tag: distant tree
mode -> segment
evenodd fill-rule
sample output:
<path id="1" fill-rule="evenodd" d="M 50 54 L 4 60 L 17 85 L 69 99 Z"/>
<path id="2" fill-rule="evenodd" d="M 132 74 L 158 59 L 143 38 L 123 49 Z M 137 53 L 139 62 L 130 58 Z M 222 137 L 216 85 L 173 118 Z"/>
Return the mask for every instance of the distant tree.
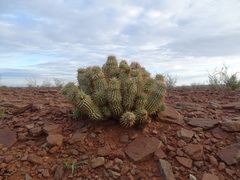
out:
<path id="1" fill-rule="evenodd" d="M 45 79 L 47 80 L 44 80 L 41 86 L 42 87 L 51 87 L 52 85 L 50 81 L 51 80 Z"/>
<path id="2" fill-rule="evenodd" d="M 178 77 L 180 76 L 176 75 L 173 75 L 169 73 L 164 73 L 164 76 L 163 74 L 165 82 L 169 90 L 170 89 L 171 89 L 176 86 L 177 80 L 178 82 Z"/>
<path id="3" fill-rule="evenodd" d="M 54 82 L 56 87 L 63 87 L 64 85 L 64 81 L 58 78 L 54 78 Z"/>
<path id="4" fill-rule="evenodd" d="M 212 73 L 208 72 L 207 77 L 208 75 L 208 82 L 210 86 L 214 89 L 226 89 L 235 90 L 239 88 L 240 88 L 240 80 L 237 75 L 238 75 L 239 72 L 236 72 L 230 75 L 228 71 L 229 66 L 228 68 L 224 63 L 223 66 L 219 71 L 216 67 L 215 69 Z"/>
<path id="5" fill-rule="evenodd" d="M 29 77 L 26 77 L 27 83 L 27 87 L 37 87 L 37 82 L 35 77 L 31 74 Z"/>

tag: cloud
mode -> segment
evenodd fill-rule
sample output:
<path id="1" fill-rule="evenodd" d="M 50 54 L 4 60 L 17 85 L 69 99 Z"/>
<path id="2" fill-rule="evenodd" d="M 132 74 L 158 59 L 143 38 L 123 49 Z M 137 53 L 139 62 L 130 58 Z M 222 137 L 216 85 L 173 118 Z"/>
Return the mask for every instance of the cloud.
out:
<path id="1" fill-rule="evenodd" d="M 203 71 L 220 65 L 224 62 L 232 68 L 239 69 L 239 64 L 240 30 L 240 4 L 239 0 L 205 0 L 199 1 L 185 0 L 179 1 L 169 0 L 153 1 L 141 0 L 137 1 L 117 0 L 113 1 L 105 0 L 98 1 L 94 0 L 79 1 L 73 0 L 54 0 L 50 1 L 34 0 L 30 1 L 24 0 L 12 0 L 11 2 L 5 1 L 0 1 L 0 52 L 1 74 L 8 78 L 13 75 L 6 75 L 15 71 L 22 74 L 26 71 L 32 71 L 40 78 L 49 78 L 49 76 L 61 76 L 65 73 L 68 80 L 75 76 L 77 68 L 95 65 L 102 65 L 109 54 L 116 55 L 119 60 L 125 59 L 129 62 L 138 61 L 153 73 L 158 72 L 169 72 L 180 75 L 179 84 L 199 80 L 198 76 L 203 79 Z"/>

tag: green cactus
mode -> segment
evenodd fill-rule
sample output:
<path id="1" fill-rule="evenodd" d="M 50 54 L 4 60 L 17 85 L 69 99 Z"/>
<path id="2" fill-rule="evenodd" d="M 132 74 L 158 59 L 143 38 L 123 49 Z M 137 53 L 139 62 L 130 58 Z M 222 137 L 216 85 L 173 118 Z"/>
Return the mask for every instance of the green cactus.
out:
<path id="1" fill-rule="evenodd" d="M 130 127 L 140 123 L 148 122 L 149 116 L 160 112 L 164 110 L 164 99 L 166 92 L 166 88 L 164 84 L 164 79 L 161 74 L 157 74 L 155 78 L 151 78 L 149 72 L 137 62 L 132 62 L 130 66 L 128 64 L 126 60 L 122 60 L 119 65 L 115 56 L 109 56 L 106 62 L 102 67 L 95 66 L 84 68 L 79 68 L 77 77 L 78 81 L 78 86 L 75 86 L 74 83 L 69 83 L 63 88 L 62 92 L 70 103 L 72 103 L 75 109 L 74 116 L 76 118 L 87 116 L 91 119 L 99 121 L 109 119 L 117 119 L 121 125 L 125 127 Z"/>
<path id="2" fill-rule="evenodd" d="M 132 112 L 125 112 L 120 119 L 120 124 L 125 127 L 131 127 L 135 124 L 136 120 L 136 115 Z"/>
<path id="3" fill-rule="evenodd" d="M 146 94 L 150 94 L 152 91 L 155 85 L 155 79 L 151 78 L 150 78 L 146 80 L 144 87 L 144 91 Z"/>
<path id="4" fill-rule="evenodd" d="M 141 72 L 142 71 L 138 69 L 134 69 L 132 70 L 131 71 L 131 77 L 134 81 L 135 83 L 136 81 L 137 86 L 137 90 L 138 92 L 142 92 L 144 84 L 143 79 Z"/>
<path id="5" fill-rule="evenodd" d="M 132 79 L 128 79 L 124 84 L 123 91 L 123 107 L 125 111 L 130 111 L 134 106 L 135 99 L 137 92 L 137 88 L 136 84 Z"/>
<path id="6" fill-rule="evenodd" d="M 69 102 L 71 102 L 75 107 L 77 103 L 77 102 L 76 98 L 77 100 L 78 88 L 73 84 L 75 83 L 69 82 L 71 83 L 67 83 L 66 85 L 62 90 L 62 94 L 64 94 Z"/>
<path id="7" fill-rule="evenodd" d="M 135 109 L 138 110 L 145 109 L 145 107 L 147 103 L 147 95 L 146 94 L 142 92 L 143 93 L 138 93 L 136 97 L 135 105 Z"/>
<path id="8" fill-rule="evenodd" d="M 122 105 L 122 98 L 120 88 L 120 81 L 116 78 L 111 78 L 109 82 L 109 88 L 107 93 L 107 97 L 109 105 L 110 110 L 113 117 L 118 118 L 120 117 L 123 112 Z"/>
<path id="9" fill-rule="evenodd" d="M 136 116 L 136 119 L 138 123 L 142 123 L 147 122 L 148 117 L 148 113 L 147 110 L 143 109 L 139 109 L 135 112 Z"/>
<path id="10" fill-rule="evenodd" d="M 79 91 L 79 93 L 78 93 L 76 98 L 77 102 L 76 104 L 77 108 L 85 114 L 89 116 L 91 119 L 96 120 L 103 120 L 104 118 L 98 106 L 92 101 L 91 97 L 84 92 L 83 91 Z"/>
<path id="11" fill-rule="evenodd" d="M 154 88 L 151 94 L 148 98 L 148 102 L 146 106 L 146 110 L 148 111 L 150 115 L 156 113 L 158 110 L 163 101 L 163 97 L 165 96 L 166 90 L 166 86 L 164 84 L 160 83 L 158 83 Z"/>
<path id="12" fill-rule="evenodd" d="M 106 62 L 103 66 L 103 70 L 105 75 L 106 75 L 108 79 L 115 77 L 119 76 L 118 75 L 118 63 L 115 56 L 108 56 L 108 58 Z"/>

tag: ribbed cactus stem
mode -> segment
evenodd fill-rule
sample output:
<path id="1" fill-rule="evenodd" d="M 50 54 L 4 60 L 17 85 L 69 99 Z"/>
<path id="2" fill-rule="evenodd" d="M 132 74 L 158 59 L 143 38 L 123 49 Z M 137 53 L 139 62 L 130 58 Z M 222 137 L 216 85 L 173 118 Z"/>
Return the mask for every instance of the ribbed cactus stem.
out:
<path id="1" fill-rule="evenodd" d="M 137 62 L 132 62 L 130 66 L 132 70 L 133 69 L 141 69 L 141 67 L 139 63 Z"/>
<path id="2" fill-rule="evenodd" d="M 132 127 L 136 122 L 136 115 L 132 112 L 125 112 L 121 117 L 119 121 L 122 126 L 127 127 Z"/>
<path id="3" fill-rule="evenodd" d="M 111 112 L 108 106 L 103 106 L 101 109 L 104 116 L 104 117 L 109 118 L 112 116 Z"/>
<path id="4" fill-rule="evenodd" d="M 92 72 L 91 76 L 94 92 L 104 93 L 103 94 L 106 92 L 107 84 L 104 74 L 101 68 L 97 66 L 95 66 L 92 68 Z"/>
<path id="5" fill-rule="evenodd" d="M 130 76 L 130 70 L 131 70 L 127 63 L 127 61 L 123 60 L 120 62 L 119 69 L 120 69 L 119 73 L 120 71 L 119 78 L 120 82 L 121 80 L 122 86 L 123 84 Z"/>
<path id="6" fill-rule="evenodd" d="M 136 84 L 132 79 L 128 79 L 124 84 L 123 89 L 123 107 L 125 111 L 129 111 L 133 109 L 134 105 L 135 98 L 137 93 L 137 88 Z"/>
<path id="7" fill-rule="evenodd" d="M 113 77 L 117 77 L 119 72 L 118 71 L 118 64 L 117 60 L 115 56 L 108 56 L 108 58 L 106 62 L 103 66 L 103 69 L 104 73 L 107 77 L 109 79 Z"/>
<path id="8" fill-rule="evenodd" d="M 77 119 L 84 116 L 84 113 L 78 109 L 75 109 L 73 112 L 73 116 L 76 120 Z"/>
<path id="9" fill-rule="evenodd" d="M 71 102 L 75 107 L 76 105 L 76 99 L 78 92 L 78 88 L 73 84 L 75 83 L 68 83 L 62 90 L 62 94 L 64 94 L 69 102 Z"/>
<path id="10" fill-rule="evenodd" d="M 147 103 L 147 95 L 144 93 L 138 93 L 136 97 L 135 105 L 135 109 L 138 110 L 145 109 L 145 107 Z"/>
<path id="11" fill-rule="evenodd" d="M 99 92 L 95 92 L 92 96 L 94 101 L 98 106 L 102 106 L 106 104 L 107 104 L 107 98 L 105 93 Z"/>
<path id="12" fill-rule="evenodd" d="M 146 94 L 150 94 L 152 91 L 155 85 L 155 79 L 151 78 L 150 78 L 146 80 L 144 87 L 144 91 Z"/>
<path id="13" fill-rule="evenodd" d="M 150 78 L 150 74 L 151 75 L 143 66 L 141 69 L 142 76 L 144 81 L 145 81 Z"/>
<path id="14" fill-rule="evenodd" d="M 143 80 L 141 72 L 139 69 L 134 69 L 136 70 L 131 70 L 131 75 L 132 79 L 136 82 L 137 86 L 137 90 L 138 92 L 142 92 L 144 83 Z"/>
<path id="15" fill-rule="evenodd" d="M 144 109 L 140 109 L 135 112 L 136 115 L 136 119 L 138 123 L 142 123 L 147 122 L 148 118 L 148 112 Z"/>
<path id="16" fill-rule="evenodd" d="M 148 102 L 146 106 L 146 110 L 150 113 L 148 114 L 153 114 L 157 112 L 158 110 L 158 109 L 162 103 L 163 99 L 164 95 L 165 97 L 166 88 L 164 84 L 162 83 L 158 83 L 151 94 L 148 99 Z"/>
<path id="17" fill-rule="evenodd" d="M 79 92 L 77 96 L 77 108 L 85 114 L 89 116 L 91 119 L 96 120 L 103 120 L 104 118 L 98 106 L 92 101 L 91 97 L 84 92 L 83 91 L 79 91 Z"/>
<path id="18" fill-rule="evenodd" d="M 111 78 L 109 82 L 109 88 L 107 94 L 107 96 L 109 107 L 114 118 L 119 118 L 121 115 L 123 111 L 122 106 L 122 98 L 120 90 L 120 83 L 118 79 L 116 78 Z"/>
<path id="19" fill-rule="evenodd" d="M 126 60 L 122 60 L 119 65 L 120 70 L 124 70 L 128 68 L 129 68 L 128 64 Z"/>
<path id="20" fill-rule="evenodd" d="M 84 68 L 80 68 L 78 71 L 78 77 L 79 89 L 83 91 L 89 95 L 91 95 L 93 92 L 93 88 L 91 82 L 92 82 L 91 77 L 92 67 L 89 67 L 85 69 Z"/>

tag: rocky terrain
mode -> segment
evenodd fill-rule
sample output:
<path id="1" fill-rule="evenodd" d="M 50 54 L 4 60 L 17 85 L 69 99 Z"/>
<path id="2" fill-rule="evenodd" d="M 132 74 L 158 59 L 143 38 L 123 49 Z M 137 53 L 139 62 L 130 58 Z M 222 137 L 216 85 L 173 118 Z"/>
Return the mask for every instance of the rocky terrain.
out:
<path id="1" fill-rule="evenodd" d="M 151 123 L 128 129 L 121 127 L 116 121 L 94 122 L 87 119 L 74 119 L 72 115 L 72 107 L 61 94 L 60 88 L 0 88 L 0 180 L 5 179 L 13 180 L 64 179 L 76 179 L 80 180 L 91 179 L 111 179 L 132 180 L 136 179 L 169 180 L 179 179 L 200 180 L 235 180 L 240 179 L 240 91 L 221 92 L 202 89 L 181 88 L 172 90 L 166 98 L 166 108 L 164 112 L 151 118 Z"/>

